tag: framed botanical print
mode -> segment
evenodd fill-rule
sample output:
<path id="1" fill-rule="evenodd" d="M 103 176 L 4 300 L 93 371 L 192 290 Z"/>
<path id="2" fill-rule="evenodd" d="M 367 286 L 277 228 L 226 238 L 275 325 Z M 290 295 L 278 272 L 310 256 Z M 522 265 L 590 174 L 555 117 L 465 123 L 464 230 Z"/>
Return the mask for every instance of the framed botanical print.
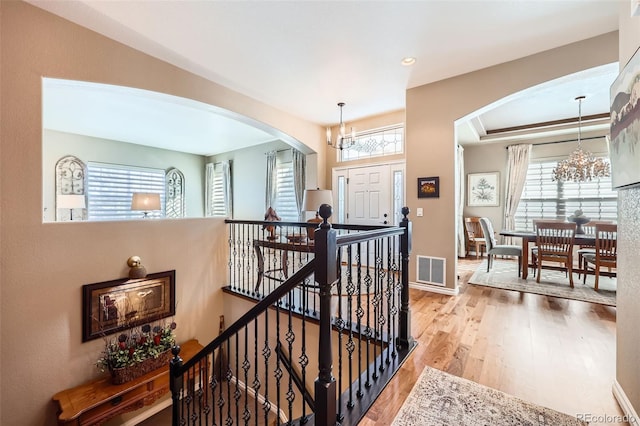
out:
<path id="1" fill-rule="evenodd" d="M 469 206 L 499 206 L 499 172 L 490 172 L 486 173 L 472 173 L 468 174 L 468 178 L 467 195 L 468 199 L 467 204 Z"/>

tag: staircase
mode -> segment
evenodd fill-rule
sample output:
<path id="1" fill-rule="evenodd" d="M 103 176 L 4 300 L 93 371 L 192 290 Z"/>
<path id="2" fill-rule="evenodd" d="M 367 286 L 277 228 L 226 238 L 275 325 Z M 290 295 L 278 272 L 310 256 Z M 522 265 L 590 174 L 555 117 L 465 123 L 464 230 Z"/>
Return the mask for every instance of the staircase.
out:
<path id="1" fill-rule="evenodd" d="M 229 220 L 229 263 L 227 293 L 237 295 L 246 308 L 241 316 L 197 355 L 184 363 L 176 346 L 170 368 L 173 425 L 196 424 L 200 425 L 271 424 L 275 416 L 279 424 L 356 425 L 416 345 L 410 335 L 410 317 L 408 283 L 408 266 L 411 243 L 411 224 L 408 219 L 408 208 L 403 208 L 404 219 L 399 227 L 366 227 L 330 224 L 331 206 L 324 205 L 319 209 L 323 220 L 312 242 L 302 238 L 309 223 L 244 221 Z M 214 363 L 216 355 L 224 358 L 225 362 Z M 277 238 L 273 238 L 272 226 L 277 226 Z"/>

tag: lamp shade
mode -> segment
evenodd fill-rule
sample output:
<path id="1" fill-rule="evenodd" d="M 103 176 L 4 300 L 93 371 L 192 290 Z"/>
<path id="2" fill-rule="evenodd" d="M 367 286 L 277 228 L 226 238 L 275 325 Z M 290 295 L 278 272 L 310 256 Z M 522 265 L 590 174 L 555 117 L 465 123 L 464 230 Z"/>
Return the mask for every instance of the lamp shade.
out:
<path id="1" fill-rule="evenodd" d="M 161 210 L 160 199 L 160 194 L 156 193 L 133 193 L 131 205 L 131 210 L 138 211 L 147 211 Z"/>
<path id="2" fill-rule="evenodd" d="M 329 190 L 313 189 L 309 189 L 304 191 L 303 202 L 302 207 L 304 211 L 312 211 L 317 212 L 319 208 L 322 204 L 327 204 L 332 205 L 332 192 Z"/>
<path id="3" fill-rule="evenodd" d="M 86 204 L 85 203 L 85 195 L 69 194 L 61 194 L 56 196 L 56 202 L 57 208 L 70 209 L 81 208 L 85 208 Z"/>

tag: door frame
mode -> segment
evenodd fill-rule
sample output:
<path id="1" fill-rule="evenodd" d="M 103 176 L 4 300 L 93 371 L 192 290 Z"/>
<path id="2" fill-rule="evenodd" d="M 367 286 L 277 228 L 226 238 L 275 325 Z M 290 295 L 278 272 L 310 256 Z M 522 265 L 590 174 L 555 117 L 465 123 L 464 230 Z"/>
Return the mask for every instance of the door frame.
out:
<path id="1" fill-rule="evenodd" d="M 338 180 L 339 176 L 347 177 L 349 170 L 353 169 L 369 167 L 377 167 L 387 165 L 389 166 L 389 184 L 390 202 L 391 206 L 390 211 L 393 211 L 393 202 L 395 198 L 395 193 L 393 181 L 394 174 L 397 170 L 402 172 L 402 206 L 406 204 L 406 160 L 395 160 L 393 161 L 383 161 L 371 162 L 337 166 L 332 168 L 332 196 L 334 203 L 332 216 L 337 219 L 342 213 L 337 191 L 338 185 Z M 399 226 L 400 214 L 392 214 L 393 222 L 389 224 Z M 349 204 L 348 195 L 348 191 L 345 191 L 344 198 L 345 196 L 344 204 L 347 209 Z M 348 223 L 347 219 L 344 223 Z"/>

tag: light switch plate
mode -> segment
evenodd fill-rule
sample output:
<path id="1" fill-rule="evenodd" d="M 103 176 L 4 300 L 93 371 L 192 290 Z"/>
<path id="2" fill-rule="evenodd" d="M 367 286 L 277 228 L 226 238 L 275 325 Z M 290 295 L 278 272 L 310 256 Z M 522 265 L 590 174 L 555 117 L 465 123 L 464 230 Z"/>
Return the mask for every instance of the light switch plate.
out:
<path id="1" fill-rule="evenodd" d="M 423 208 L 417 208 L 416 213 L 416 214 L 418 217 L 422 217 L 423 215 Z"/>

